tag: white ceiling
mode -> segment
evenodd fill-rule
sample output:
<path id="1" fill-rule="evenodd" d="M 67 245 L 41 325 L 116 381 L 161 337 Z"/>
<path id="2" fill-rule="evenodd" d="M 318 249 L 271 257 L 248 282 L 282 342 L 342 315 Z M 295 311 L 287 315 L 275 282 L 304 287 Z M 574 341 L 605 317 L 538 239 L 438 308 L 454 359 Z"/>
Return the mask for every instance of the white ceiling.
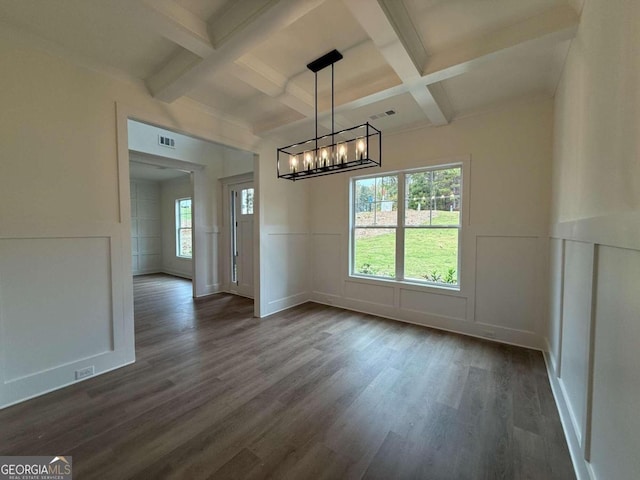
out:
<path id="1" fill-rule="evenodd" d="M 313 114 L 314 77 L 305 65 L 335 47 L 345 55 L 335 66 L 335 96 L 339 127 L 367 121 L 371 115 L 393 109 L 398 113 L 371 122 L 382 129 L 396 129 L 417 123 L 442 125 L 460 116 L 526 95 L 554 95 L 571 37 L 575 35 L 579 18 L 568 0 L 133 0 L 0 0 L 0 22 L 57 44 L 76 58 L 82 58 L 147 84 L 151 95 L 167 103 L 184 96 L 221 114 L 249 125 L 257 135 L 283 138 L 309 131 Z M 319 106 L 322 114 L 330 107 L 330 77 L 327 70 L 319 74 Z"/>

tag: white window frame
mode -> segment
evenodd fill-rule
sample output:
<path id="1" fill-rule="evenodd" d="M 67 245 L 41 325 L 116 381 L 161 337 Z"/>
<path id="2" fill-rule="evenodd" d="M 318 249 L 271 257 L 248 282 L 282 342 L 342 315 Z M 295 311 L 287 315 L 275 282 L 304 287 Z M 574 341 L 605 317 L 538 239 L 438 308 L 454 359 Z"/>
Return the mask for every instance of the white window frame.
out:
<path id="1" fill-rule="evenodd" d="M 349 183 L 349 206 L 350 210 L 349 233 L 349 260 L 348 273 L 351 278 L 415 285 L 458 292 L 462 291 L 463 280 L 462 269 L 464 226 L 467 222 L 468 200 L 469 195 L 467 178 L 469 170 L 469 159 L 466 158 L 415 168 L 351 177 Z M 458 233 L 457 284 L 449 284 L 417 279 L 406 279 L 404 270 L 405 244 L 405 230 L 416 228 L 434 229 L 439 228 L 456 228 L 452 226 L 405 227 L 406 175 L 444 169 L 459 167 L 461 171 L 460 190 L 460 221 L 457 227 Z M 384 177 L 387 176 L 398 176 L 397 223 L 395 227 L 384 226 L 356 227 L 355 216 L 355 184 L 357 180 L 372 178 Z M 394 228 L 396 233 L 395 250 L 395 277 L 390 277 L 362 274 L 355 271 L 355 228 Z"/>
<path id="2" fill-rule="evenodd" d="M 182 198 L 177 198 L 175 201 L 175 214 L 176 248 L 176 257 L 184 259 L 193 259 L 193 201 L 192 197 L 184 197 Z M 186 200 L 191 200 L 191 221 L 192 225 L 189 229 L 191 230 L 192 238 L 192 255 L 189 256 L 180 254 L 181 250 L 180 237 L 181 230 L 185 230 L 188 228 L 180 226 L 180 203 Z"/>

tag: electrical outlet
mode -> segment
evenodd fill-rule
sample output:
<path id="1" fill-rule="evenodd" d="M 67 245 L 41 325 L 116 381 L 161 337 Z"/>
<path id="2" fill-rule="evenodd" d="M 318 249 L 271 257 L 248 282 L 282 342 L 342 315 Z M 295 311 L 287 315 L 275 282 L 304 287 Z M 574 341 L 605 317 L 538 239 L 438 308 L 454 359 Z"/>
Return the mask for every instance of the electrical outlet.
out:
<path id="1" fill-rule="evenodd" d="M 90 366 L 79 370 L 76 370 L 75 375 L 75 379 L 78 380 L 91 376 L 93 376 L 95 372 L 94 366 Z"/>

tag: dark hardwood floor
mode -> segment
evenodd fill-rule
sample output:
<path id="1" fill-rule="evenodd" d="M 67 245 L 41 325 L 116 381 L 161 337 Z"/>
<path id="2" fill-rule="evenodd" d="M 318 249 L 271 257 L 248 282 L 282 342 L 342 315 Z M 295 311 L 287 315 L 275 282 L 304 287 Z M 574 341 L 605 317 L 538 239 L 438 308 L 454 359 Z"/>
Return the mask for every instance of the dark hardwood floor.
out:
<path id="1" fill-rule="evenodd" d="M 252 318 L 252 301 L 224 294 L 193 301 L 190 282 L 157 274 L 135 278 L 136 363 L 132 365 L 0 411 L 0 454 L 5 455 L 72 455 L 75 479 L 149 479 L 172 478 L 252 479 L 269 478 L 308 479 L 350 478 L 385 479 L 575 479 L 564 437 L 540 353 L 310 303 L 262 320 Z"/>

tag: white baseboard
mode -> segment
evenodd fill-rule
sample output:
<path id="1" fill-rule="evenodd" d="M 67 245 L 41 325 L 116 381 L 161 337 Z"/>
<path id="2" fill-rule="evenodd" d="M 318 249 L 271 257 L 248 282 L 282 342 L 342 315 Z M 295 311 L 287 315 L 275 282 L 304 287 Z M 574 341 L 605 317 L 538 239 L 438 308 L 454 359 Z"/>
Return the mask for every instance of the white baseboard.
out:
<path id="1" fill-rule="evenodd" d="M 190 280 L 192 280 L 192 276 L 183 272 L 165 268 L 163 267 L 162 271 L 159 273 L 162 273 Z"/>
<path id="2" fill-rule="evenodd" d="M 98 372 L 86 378 L 76 380 L 59 385 L 31 395 L 26 396 L 10 402 L 6 404 L 0 405 L 0 410 L 1 410 L 47 394 L 67 387 L 78 383 L 86 381 L 107 373 L 127 366 L 135 363 L 135 359 L 126 362 L 120 365 L 117 365 Z"/>
<path id="3" fill-rule="evenodd" d="M 550 348 L 547 340 L 547 349 L 543 350 L 543 354 L 552 391 L 559 414 L 572 461 L 575 473 L 578 480 L 596 480 L 590 465 L 584 458 L 583 452 L 576 432 L 574 428 L 568 404 L 564 396 L 559 380 L 555 374 L 555 364 L 554 360 L 549 353 Z"/>
<path id="4" fill-rule="evenodd" d="M 543 351 L 544 345 L 541 337 L 535 333 L 507 328 L 495 325 L 483 324 L 462 319 L 408 310 L 401 310 L 395 307 L 380 305 L 367 302 L 349 299 L 334 295 L 322 294 L 314 291 L 310 301 L 318 303 L 377 316 L 403 322 L 437 329 L 491 341 Z"/>
<path id="5" fill-rule="evenodd" d="M 147 270 L 140 270 L 133 272 L 133 276 L 139 276 L 155 274 L 164 273 L 162 269 L 151 269 Z"/>
<path id="6" fill-rule="evenodd" d="M 266 311 L 262 313 L 260 318 L 264 318 L 299 305 L 306 303 L 310 301 L 309 294 L 308 292 L 301 292 L 301 293 L 293 295 L 276 300 L 270 301 L 267 305 Z"/>
<path id="7" fill-rule="evenodd" d="M 197 295 L 197 298 L 199 298 L 224 292 L 221 288 L 221 284 L 209 284 L 211 285 L 206 285 L 206 286 L 203 292 Z"/>

